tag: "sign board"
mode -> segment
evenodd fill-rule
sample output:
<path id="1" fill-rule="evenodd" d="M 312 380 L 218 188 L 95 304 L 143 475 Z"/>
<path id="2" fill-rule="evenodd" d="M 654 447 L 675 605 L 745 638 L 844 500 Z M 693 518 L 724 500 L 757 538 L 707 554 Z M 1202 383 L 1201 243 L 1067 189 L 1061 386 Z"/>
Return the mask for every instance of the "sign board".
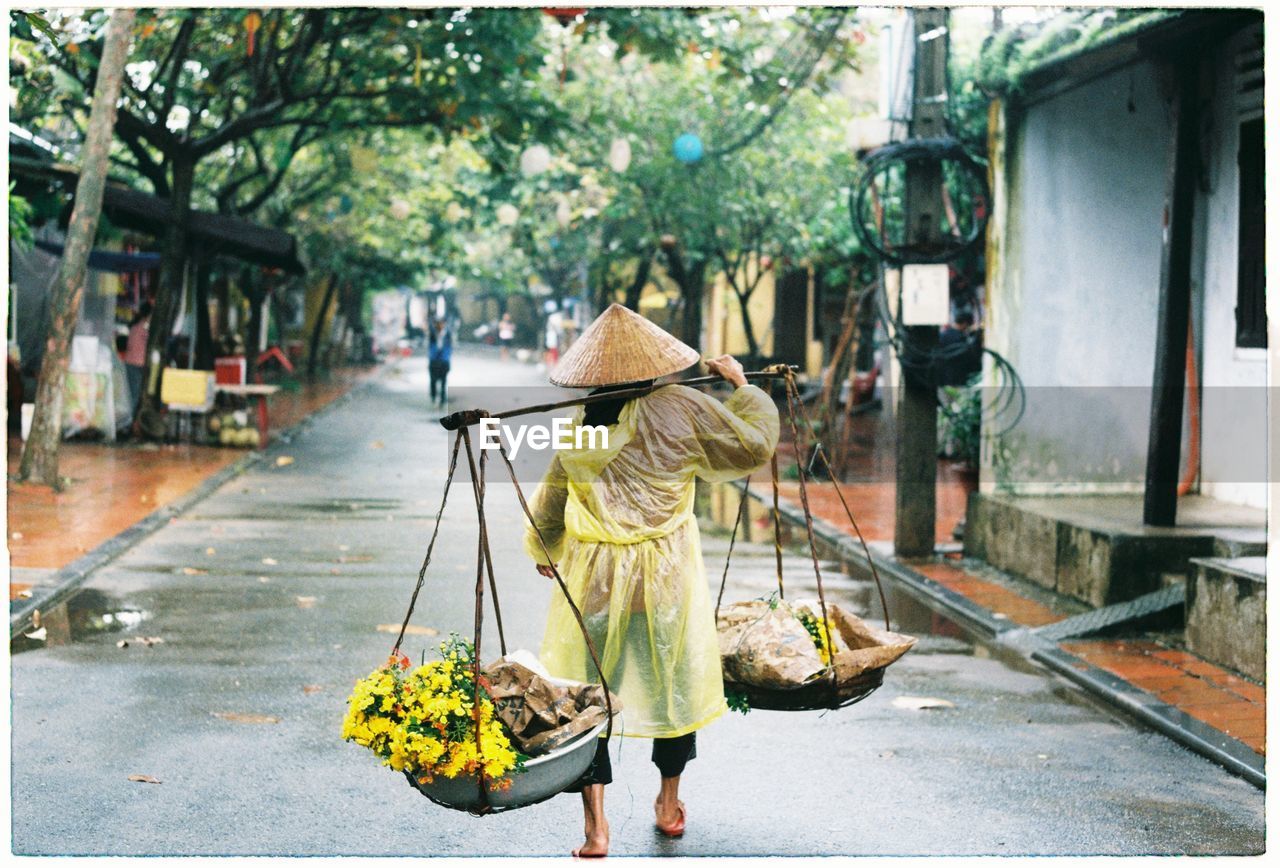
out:
<path id="1" fill-rule="evenodd" d="M 205 412 L 212 406 L 214 394 L 214 373 L 209 371 L 172 368 L 165 368 L 162 375 L 160 399 L 173 410 L 196 412 Z"/>
<path id="2" fill-rule="evenodd" d="M 905 265 L 902 270 L 902 322 L 906 326 L 945 325 L 950 319 L 949 270 L 947 264 L 927 264 L 923 265 Z"/>

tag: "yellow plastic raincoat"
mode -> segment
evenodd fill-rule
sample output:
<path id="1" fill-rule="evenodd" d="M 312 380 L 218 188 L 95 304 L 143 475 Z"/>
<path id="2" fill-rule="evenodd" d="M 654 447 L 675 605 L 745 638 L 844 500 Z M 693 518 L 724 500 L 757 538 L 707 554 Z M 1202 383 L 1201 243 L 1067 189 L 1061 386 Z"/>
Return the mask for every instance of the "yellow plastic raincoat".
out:
<path id="1" fill-rule="evenodd" d="M 724 404 L 687 386 L 669 385 L 627 403 L 608 432 L 608 446 L 558 451 L 531 503 L 534 519 L 599 651 L 605 678 L 623 704 L 622 724 L 614 731 L 633 736 L 669 738 L 693 731 L 716 719 L 726 709 L 713 609 L 702 560 L 698 527 L 693 513 L 695 478 L 722 482 L 743 476 L 765 464 L 776 449 L 779 433 L 778 413 L 768 394 L 754 386 L 740 386 Z M 584 681 L 598 680 L 582 634 L 562 594 L 554 592 L 541 651 L 541 661 L 555 676 Z M 532 528 L 526 528 L 524 547 L 538 564 L 548 561 Z"/>

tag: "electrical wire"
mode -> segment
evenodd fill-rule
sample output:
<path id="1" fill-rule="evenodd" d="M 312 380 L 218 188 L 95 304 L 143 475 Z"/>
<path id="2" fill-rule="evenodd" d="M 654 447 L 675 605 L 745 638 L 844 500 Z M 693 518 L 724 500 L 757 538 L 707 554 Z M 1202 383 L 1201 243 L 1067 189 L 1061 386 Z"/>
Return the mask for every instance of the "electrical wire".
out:
<path id="1" fill-rule="evenodd" d="M 972 344 L 967 342 L 945 347 L 912 343 L 909 330 L 898 317 L 891 315 L 884 273 L 884 263 L 879 264 L 879 278 L 875 290 L 875 314 L 886 335 L 885 343 L 891 347 L 906 375 L 921 379 L 927 384 L 935 386 L 937 369 L 943 363 L 961 358 L 971 351 Z M 994 422 L 1011 414 L 1013 418 L 990 435 L 997 437 L 1006 435 L 1017 426 L 1025 414 L 1027 403 L 1025 387 L 1015 367 L 998 351 L 982 346 L 982 353 L 993 361 L 991 376 L 995 396 L 985 409 L 984 417 Z"/>
<path id="2" fill-rule="evenodd" d="M 848 201 L 851 223 L 862 244 L 876 255 L 878 272 L 874 304 L 875 316 L 905 375 L 936 387 L 938 367 L 972 353 L 975 338 L 944 347 L 912 341 L 910 330 L 901 321 L 901 316 L 891 313 L 885 279 L 886 262 L 893 265 L 954 263 L 959 272 L 959 258 L 977 246 L 985 234 L 990 193 L 985 163 L 974 157 L 956 135 L 956 126 L 951 108 L 953 91 L 949 63 L 945 75 L 946 110 L 943 115 L 947 134 L 939 137 L 891 142 L 863 158 L 863 171 L 858 183 L 850 188 Z M 905 171 L 908 164 L 928 161 L 954 164 L 972 183 L 969 200 L 984 207 L 971 209 L 973 220 L 964 235 L 953 225 L 954 240 L 929 249 L 913 248 L 904 243 L 893 247 L 885 236 L 881 200 L 876 187 L 877 176 L 899 162 Z M 994 398 L 985 408 L 984 417 L 994 423 L 1010 414 L 1013 418 L 990 436 L 1000 437 L 1010 432 L 1023 418 L 1027 405 L 1026 389 L 1015 367 L 1001 354 L 982 345 L 982 354 L 992 359 L 989 381 L 993 382 Z M 869 202 L 875 208 L 874 221 L 863 219 Z M 949 14 L 943 26 L 950 27 Z"/>
<path id="3" fill-rule="evenodd" d="M 959 140 L 950 135 L 925 139 L 910 139 L 885 145 L 868 154 L 862 161 L 862 174 L 857 183 L 850 187 L 848 205 L 853 228 L 864 246 L 875 253 L 878 258 L 896 264 L 937 264 L 953 261 L 974 247 L 984 235 L 987 220 L 985 204 L 990 198 L 986 168 L 973 157 Z M 967 232 L 926 249 L 905 243 L 890 244 L 884 236 L 883 227 L 873 233 L 868 217 L 868 206 L 875 207 L 878 200 L 877 183 L 880 174 L 889 172 L 894 164 L 902 163 L 904 174 L 908 164 L 925 162 L 952 163 L 971 181 L 970 198 L 985 205 L 982 210 L 973 209 L 971 222 Z"/>

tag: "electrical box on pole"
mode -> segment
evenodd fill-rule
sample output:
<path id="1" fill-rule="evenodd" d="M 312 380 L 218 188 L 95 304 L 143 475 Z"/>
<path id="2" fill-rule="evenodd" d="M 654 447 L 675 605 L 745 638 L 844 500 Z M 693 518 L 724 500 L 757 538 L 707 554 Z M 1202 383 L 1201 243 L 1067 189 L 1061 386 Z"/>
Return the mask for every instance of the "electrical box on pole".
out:
<path id="1" fill-rule="evenodd" d="M 932 555 L 935 543 L 937 448 L 937 399 L 932 368 L 939 332 L 937 324 L 911 325 L 903 324 L 903 379 L 897 407 L 896 498 L 894 541 L 895 553 L 909 558 Z M 914 53 L 909 139 L 939 138 L 946 134 L 948 23 L 946 8 L 916 8 L 912 10 Z M 942 241 L 943 190 L 944 178 L 940 161 L 909 161 L 905 168 L 905 214 L 907 242 L 912 246 L 927 250 Z M 937 319 L 937 281 L 935 273 L 911 275 L 921 297 L 933 311 L 914 321 Z"/>

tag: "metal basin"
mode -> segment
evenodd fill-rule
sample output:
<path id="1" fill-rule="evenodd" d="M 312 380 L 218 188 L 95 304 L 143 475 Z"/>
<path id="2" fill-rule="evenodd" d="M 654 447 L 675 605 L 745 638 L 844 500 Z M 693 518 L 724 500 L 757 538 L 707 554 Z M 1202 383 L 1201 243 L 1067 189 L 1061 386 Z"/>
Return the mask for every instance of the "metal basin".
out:
<path id="1" fill-rule="evenodd" d="M 481 796 L 479 776 L 472 775 L 449 778 L 438 776 L 428 783 L 420 784 L 412 774 L 406 772 L 406 777 L 415 788 L 432 801 L 445 807 L 477 814 L 499 812 L 532 805 L 557 795 L 580 778 L 590 765 L 595 754 L 598 737 L 607 726 L 603 722 L 550 753 L 526 761 L 524 771 L 510 775 L 510 789 L 488 792 Z"/>

